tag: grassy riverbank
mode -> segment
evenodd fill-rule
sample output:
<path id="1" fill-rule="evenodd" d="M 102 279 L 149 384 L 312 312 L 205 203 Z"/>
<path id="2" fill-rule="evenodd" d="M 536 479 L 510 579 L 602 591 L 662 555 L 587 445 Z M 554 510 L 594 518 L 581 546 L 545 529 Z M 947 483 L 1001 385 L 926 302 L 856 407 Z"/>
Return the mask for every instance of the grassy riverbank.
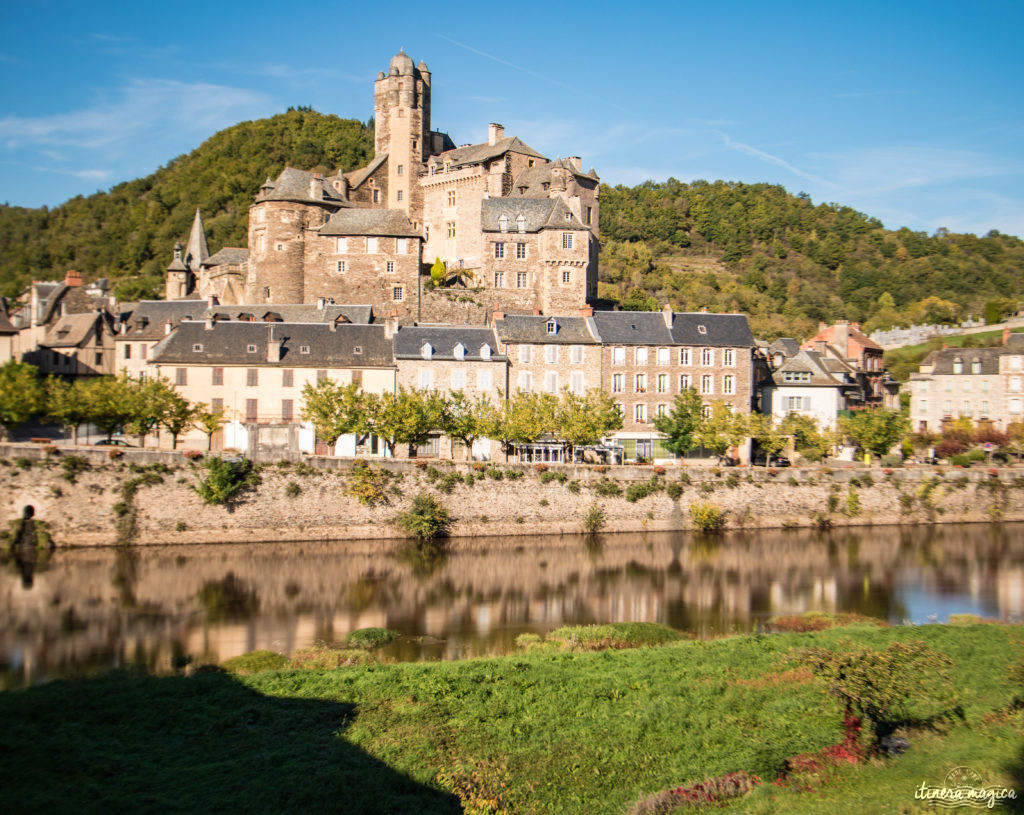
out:
<path id="1" fill-rule="evenodd" d="M 0 752 L 4 757 L 4 802 L 9 811 L 230 811 L 459 812 L 457 790 L 483 807 L 474 811 L 620 813 L 645 794 L 740 770 L 774 780 L 790 757 L 835 745 L 844 737 L 840 705 L 809 672 L 791 660 L 800 648 L 882 648 L 894 641 L 920 640 L 952 659 L 951 677 L 962 716 L 930 733 L 910 733 L 911 751 L 899 758 L 831 771 L 832 784 L 811 783 L 815 794 L 766 784 L 735 805 L 736 811 L 837 812 L 863 795 L 904 812 L 921 780 L 939 784 L 952 765 L 971 764 L 990 782 L 1010 783 L 1021 770 L 1022 731 L 1019 714 L 1001 714 L 1022 691 L 1008 682 L 1008 666 L 1021 659 L 1021 628 L 993 625 L 882 628 L 861 625 L 824 631 L 736 637 L 708 642 L 686 641 L 630 650 L 529 650 L 506 658 L 443 663 L 372 665 L 340 669 L 267 672 L 241 676 L 218 671 L 187 677 L 108 676 L 61 682 L 0 694 Z M 883 811 L 862 803 L 855 811 Z"/>

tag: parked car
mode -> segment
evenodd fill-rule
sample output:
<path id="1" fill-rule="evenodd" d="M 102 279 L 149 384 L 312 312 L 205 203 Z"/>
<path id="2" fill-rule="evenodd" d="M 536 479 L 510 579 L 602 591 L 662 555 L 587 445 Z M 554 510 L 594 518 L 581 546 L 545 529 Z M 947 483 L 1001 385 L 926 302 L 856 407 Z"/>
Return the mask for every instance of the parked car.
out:
<path id="1" fill-rule="evenodd" d="M 120 438 L 113 438 L 109 440 L 103 439 L 94 443 L 94 446 L 105 446 L 128 447 L 134 447 L 136 446 Z"/>
<path id="2" fill-rule="evenodd" d="M 754 454 L 753 461 L 753 466 L 791 467 L 791 461 L 787 458 L 779 456 L 771 456 L 770 465 L 767 461 L 767 455 L 764 451 L 759 451 Z"/>

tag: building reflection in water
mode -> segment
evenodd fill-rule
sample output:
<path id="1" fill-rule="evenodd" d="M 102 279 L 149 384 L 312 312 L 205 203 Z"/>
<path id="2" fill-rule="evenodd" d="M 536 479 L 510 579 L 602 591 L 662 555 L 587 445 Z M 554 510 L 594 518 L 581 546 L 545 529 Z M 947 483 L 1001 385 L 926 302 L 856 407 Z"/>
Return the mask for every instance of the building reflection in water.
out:
<path id="1" fill-rule="evenodd" d="M 772 616 L 813 610 L 851 611 L 899 622 L 944 619 L 950 613 L 975 613 L 985 617 L 1020 619 L 1024 610 L 1024 526 L 1009 524 L 900 529 L 880 528 L 831 532 L 736 532 L 713 542 L 677 532 L 608 536 L 596 547 L 582 538 L 479 540 L 478 551 L 446 554 L 403 551 L 389 544 L 343 543 L 272 544 L 59 550 L 26 582 L 23 563 L 8 556 L 0 576 L 0 683 L 10 687 L 64 674 L 130 665 L 163 672 L 191 660 L 223 660 L 262 647 L 286 653 L 318 644 L 341 642 L 352 630 L 374 626 L 395 628 L 407 636 L 391 647 L 391 656 L 407 659 L 450 658 L 507 652 L 520 632 L 543 633 L 560 625 L 620 621 L 658 621 L 701 637 L 753 630 Z"/>

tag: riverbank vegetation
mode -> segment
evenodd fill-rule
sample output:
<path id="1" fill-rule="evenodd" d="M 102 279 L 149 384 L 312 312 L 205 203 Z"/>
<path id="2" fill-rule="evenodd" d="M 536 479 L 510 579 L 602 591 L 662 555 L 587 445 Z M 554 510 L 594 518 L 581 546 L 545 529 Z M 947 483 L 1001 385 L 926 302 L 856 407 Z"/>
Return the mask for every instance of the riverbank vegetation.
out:
<path id="1" fill-rule="evenodd" d="M 647 796 L 741 773 L 760 781 L 732 805 L 737 812 L 879 812 L 870 802 L 912 806 L 914 790 L 925 780 L 938 784 L 951 767 L 968 761 L 988 783 L 1020 787 L 1024 734 L 1019 707 L 1024 691 L 1011 668 L 1021 658 L 1021 629 L 998 625 L 887 627 L 857 625 L 807 633 L 760 634 L 713 641 L 680 641 L 639 649 L 590 650 L 577 635 L 578 648 L 556 651 L 528 649 L 510 657 L 439 663 L 376 664 L 331 670 L 273 671 L 241 676 L 201 667 L 190 678 L 120 674 L 47 684 L 0 695 L 0 748 L 6 757 L 7 795 L 27 811 L 105 811 L 149 805 L 190 810 L 294 811 L 327 809 L 344 799 L 347 812 L 509 812 L 622 813 Z M 928 727 L 905 724 L 896 732 L 909 740 L 909 751 L 891 758 L 835 759 L 844 740 L 843 702 L 807 667 L 808 648 L 848 655 L 864 649 L 874 653 L 917 642 L 943 660 L 954 699 L 913 699 L 905 719 L 927 712 Z"/>

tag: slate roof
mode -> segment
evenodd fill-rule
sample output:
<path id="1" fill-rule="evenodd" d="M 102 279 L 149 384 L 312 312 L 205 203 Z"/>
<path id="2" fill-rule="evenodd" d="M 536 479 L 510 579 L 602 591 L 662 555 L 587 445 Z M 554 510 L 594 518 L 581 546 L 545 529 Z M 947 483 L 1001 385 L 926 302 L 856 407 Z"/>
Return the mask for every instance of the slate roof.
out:
<path id="1" fill-rule="evenodd" d="M 36 316 L 36 324 L 43 324 L 49 322 L 54 316 L 58 306 L 62 302 L 65 313 L 94 313 L 97 308 L 104 308 L 108 302 L 106 296 L 89 294 L 84 286 L 68 286 L 66 282 L 36 282 L 32 284 L 35 290 L 38 303 L 38 308 Z"/>
<path id="2" fill-rule="evenodd" d="M 47 348 L 66 347 L 77 347 L 89 335 L 101 315 L 94 312 L 67 315 L 60 317 L 47 333 L 40 345 Z"/>
<path id="3" fill-rule="evenodd" d="M 799 351 L 800 346 L 797 340 L 793 338 L 778 338 L 769 345 L 767 350 L 769 354 L 781 353 L 786 357 L 792 357 Z"/>
<path id="4" fill-rule="evenodd" d="M 621 345 L 625 344 L 642 345 L 671 345 L 675 344 L 672 334 L 667 326 L 662 312 L 601 311 L 594 314 L 593 318 L 601 341 L 606 344 Z"/>
<path id="5" fill-rule="evenodd" d="M 500 231 L 499 219 L 504 214 L 508 220 L 508 233 L 518 232 L 517 219 L 521 214 L 524 218 L 524 232 L 538 232 L 547 222 L 555 206 L 555 200 L 547 198 L 526 199 L 496 198 L 486 198 L 481 201 L 481 230 L 495 232 Z"/>
<path id="6" fill-rule="evenodd" d="M 307 367 L 330 368 L 353 367 L 393 367 L 392 341 L 386 334 L 386 325 L 337 325 L 332 331 L 329 323 L 255 323 L 231 321 L 215 322 L 207 329 L 205 322 L 184 321 L 155 347 L 150 361 L 160 364 L 238 365 L 252 367 L 275 367 L 288 368 Z M 282 340 L 280 362 L 267 362 L 267 347 L 272 331 L 274 339 Z M 199 352 L 193 350 L 193 345 L 201 345 L 203 350 Z M 309 353 L 301 353 L 302 346 L 308 347 Z M 255 346 L 254 353 L 247 350 L 249 345 Z"/>
<path id="7" fill-rule="evenodd" d="M 528 343 L 543 344 L 595 344 L 599 342 L 594 318 L 574 317 L 550 317 L 546 316 L 506 314 L 502 319 L 495 321 L 495 328 L 502 343 L 524 344 Z M 555 334 L 548 333 L 547 322 L 553 319 L 557 325 Z"/>
<path id="8" fill-rule="evenodd" d="M 454 346 L 460 342 L 465 349 L 464 360 L 477 361 L 482 360 L 481 349 L 486 343 L 491 349 L 491 360 L 503 361 L 507 358 L 498 352 L 493 329 L 467 326 L 420 326 L 399 327 L 393 336 L 394 358 L 422 358 L 422 347 L 425 342 L 429 342 L 433 350 L 432 360 L 454 360 Z"/>
<path id="9" fill-rule="evenodd" d="M 487 142 L 460 147 L 440 154 L 436 158 L 437 165 L 451 164 L 453 169 L 474 164 L 479 164 L 498 157 L 508 152 L 513 152 L 547 160 L 546 157 L 524 143 L 517 137 L 507 137 L 496 141 L 493 146 Z"/>
<path id="10" fill-rule="evenodd" d="M 992 348 L 949 348 L 935 351 L 932 360 L 934 366 L 932 375 L 954 375 L 953 365 L 956 359 L 962 360 L 963 364 L 962 373 L 957 375 L 972 375 L 972 363 L 977 360 L 981 363 L 980 375 L 995 375 L 999 373 L 999 357 L 1007 353 L 1021 353 L 1021 349 L 1017 348 L 1008 351 L 1005 346 Z"/>
<path id="11" fill-rule="evenodd" d="M 239 265 L 247 262 L 249 255 L 249 250 L 245 248 L 228 247 L 224 247 L 217 252 L 205 259 L 200 265 L 204 267 L 211 267 L 221 265 Z"/>
<path id="12" fill-rule="evenodd" d="M 286 167 L 269 187 L 263 186 L 256 198 L 257 201 L 289 201 L 305 203 L 325 203 L 340 207 L 351 206 L 329 182 L 322 178 L 314 183 L 313 172 Z M 311 196 L 311 185 L 317 192 L 317 197 Z"/>
<path id="13" fill-rule="evenodd" d="M 327 236 L 378 236 L 421 237 L 414 228 L 403 210 L 379 209 L 353 209 L 336 211 L 326 223 L 319 228 L 319 234 Z"/>
<path id="14" fill-rule="evenodd" d="M 822 354 L 816 351 L 803 349 L 787 360 L 771 374 L 770 381 L 777 386 L 796 387 L 840 387 L 844 385 L 853 385 L 856 372 L 852 367 L 838 360 L 825 358 Z M 810 381 L 800 382 L 785 382 L 784 372 L 808 372 L 812 375 Z M 844 374 L 850 377 L 850 382 L 845 381 Z"/>
<path id="15" fill-rule="evenodd" d="M 18 334 L 18 329 L 14 327 L 7 315 L 1 307 L 0 310 L 0 335 Z"/>
<path id="16" fill-rule="evenodd" d="M 388 153 L 383 153 L 372 160 L 366 167 L 346 173 L 345 176 L 349 183 L 351 188 L 355 188 L 359 186 L 377 170 L 388 158 Z"/>
<path id="17" fill-rule="evenodd" d="M 756 343 L 750 329 L 747 316 L 743 314 L 719 314 L 703 312 L 674 313 L 672 333 L 675 343 L 679 345 L 726 347 L 755 347 Z M 699 331 L 702 325 L 706 333 Z"/>
<path id="18" fill-rule="evenodd" d="M 560 158 L 552 162 L 535 166 L 524 170 L 515 179 L 512 186 L 512 196 L 533 197 L 539 197 L 547 193 L 543 185 L 546 183 L 550 184 L 552 179 L 552 170 L 556 168 L 562 169 L 566 175 L 591 181 L 600 180 L 592 168 L 587 174 L 578 169 L 567 159 Z M 526 187 L 525 191 L 519 192 L 522 187 Z"/>

